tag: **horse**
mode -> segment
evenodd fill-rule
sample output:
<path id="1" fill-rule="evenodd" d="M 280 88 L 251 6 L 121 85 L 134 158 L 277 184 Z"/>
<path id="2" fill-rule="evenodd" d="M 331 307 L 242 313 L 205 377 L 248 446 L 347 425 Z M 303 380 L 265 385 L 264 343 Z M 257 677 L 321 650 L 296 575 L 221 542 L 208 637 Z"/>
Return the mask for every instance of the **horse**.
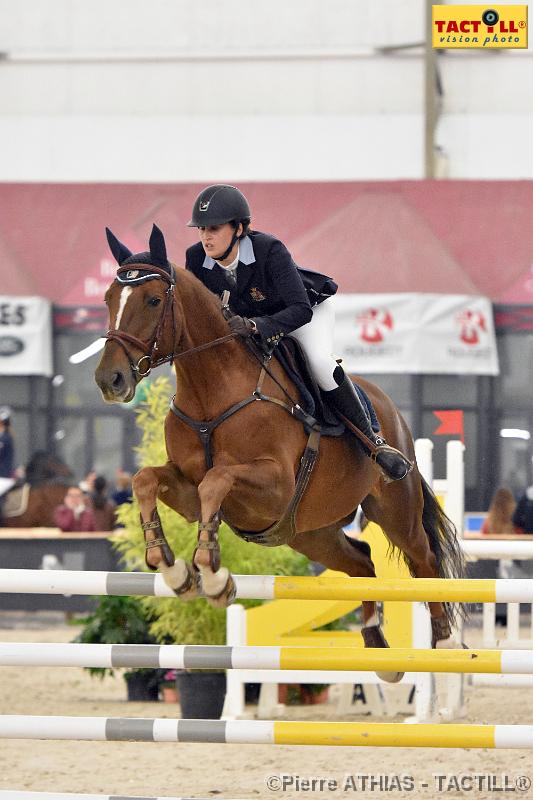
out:
<path id="1" fill-rule="evenodd" d="M 15 486 L 2 498 L 2 513 L 0 523 L 1 527 L 18 528 L 41 527 L 55 527 L 53 514 L 55 507 L 63 502 L 72 473 L 68 467 L 58 458 L 44 451 L 36 451 L 33 455 L 25 469 L 25 482 Z"/>
<path id="2" fill-rule="evenodd" d="M 380 525 L 392 546 L 400 550 L 414 577 L 461 577 L 465 569 L 454 527 L 416 466 L 413 438 L 397 407 L 378 386 L 362 378 L 355 379 L 371 399 L 386 439 L 411 459 L 414 469 L 403 480 L 387 484 L 377 465 L 367 457 L 355 436 L 349 432 L 338 438 L 322 437 L 312 471 L 305 459 L 314 446 L 295 414 L 298 404 L 286 405 L 286 396 L 299 397 L 294 385 L 274 358 L 259 359 L 243 340 L 232 335 L 218 297 L 209 291 L 192 273 L 168 263 L 163 235 L 155 225 L 150 238 L 150 252 L 133 254 L 109 232 L 108 237 L 119 268 L 105 296 L 110 322 L 106 343 L 94 377 L 106 402 L 130 402 L 140 381 L 158 364 L 172 362 L 176 373 L 176 392 L 165 421 L 166 464 L 142 468 L 133 478 L 133 490 L 139 504 L 148 568 L 160 571 L 177 596 L 186 600 L 203 594 L 213 605 L 226 606 L 235 598 L 232 577 L 222 564 L 217 532 L 221 519 L 246 540 L 268 545 L 285 543 L 311 560 L 349 576 L 376 577 L 369 545 L 346 537 L 343 530 L 361 505 L 367 519 Z M 158 499 L 190 522 L 198 522 L 198 542 L 190 563 L 175 557 L 166 539 L 157 510 Z M 430 608 L 433 646 L 449 646 L 456 607 L 432 601 Z M 387 647 L 375 602 L 363 601 L 362 637 L 366 647 Z M 402 673 L 377 673 L 386 680 L 399 681 Z M 279 536 L 276 522 L 289 519 L 292 525 L 285 525 Z M 305 465 L 306 486 L 301 484 L 302 461 Z"/>

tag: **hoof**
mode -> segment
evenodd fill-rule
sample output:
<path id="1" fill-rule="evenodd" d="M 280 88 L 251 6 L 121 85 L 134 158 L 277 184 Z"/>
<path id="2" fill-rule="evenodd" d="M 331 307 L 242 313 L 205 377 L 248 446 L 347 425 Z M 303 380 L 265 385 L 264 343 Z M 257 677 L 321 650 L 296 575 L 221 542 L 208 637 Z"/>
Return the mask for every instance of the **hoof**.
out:
<path id="1" fill-rule="evenodd" d="M 404 672 L 388 672 L 376 671 L 376 675 L 383 681 L 389 683 L 396 683 L 400 682 L 403 678 L 405 674 Z"/>
<path id="2" fill-rule="evenodd" d="M 204 576 L 202 579 L 202 583 L 206 600 L 214 607 L 219 608 L 225 608 L 232 604 L 236 596 L 236 586 L 232 576 L 227 569 L 223 567 L 214 575 L 218 580 L 225 579 L 222 590 L 215 594 L 216 588 L 213 592 L 213 581 L 209 581 L 210 585 L 207 588 Z"/>
<path id="3" fill-rule="evenodd" d="M 200 597 L 201 591 L 199 573 L 189 564 L 182 559 L 178 559 L 172 566 L 161 566 L 160 570 L 163 576 L 164 581 L 181 600 L 186 601 Z"/>
<path id="4" fill-rule="evenodd" d="M 464 642 L 460 641 L 453 635 L 445 639 L 441 639 L 435 642 L 432 649 L 470 649 Z"/>
<path id="5" fill-rule="evenodd" d="M 366 648 L 388 648 L 389 646 L 379 625 L 372 625 L 361 628 L 361 631 L 364 643 Z M 389 671 L 376 671 L 376 675 L 382 680 L 388 683 L 397 683 L 403 679 L 405 672 Z"/>

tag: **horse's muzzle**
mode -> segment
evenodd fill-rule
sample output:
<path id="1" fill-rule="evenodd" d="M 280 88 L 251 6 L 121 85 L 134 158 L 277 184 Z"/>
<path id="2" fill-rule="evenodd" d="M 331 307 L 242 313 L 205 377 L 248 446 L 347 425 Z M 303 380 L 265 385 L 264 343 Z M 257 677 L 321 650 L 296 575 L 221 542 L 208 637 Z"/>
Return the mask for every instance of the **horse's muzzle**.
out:
<path id="1" fill-rule="evenodd" d="M 111 370 L 99 366 L 95 373 L 95 380 L 100 389 L 104 399 L 107 402 L 128 402 L 134 397 L 136 384 L 130 372 L 126 373 L 119 369 Z"/>

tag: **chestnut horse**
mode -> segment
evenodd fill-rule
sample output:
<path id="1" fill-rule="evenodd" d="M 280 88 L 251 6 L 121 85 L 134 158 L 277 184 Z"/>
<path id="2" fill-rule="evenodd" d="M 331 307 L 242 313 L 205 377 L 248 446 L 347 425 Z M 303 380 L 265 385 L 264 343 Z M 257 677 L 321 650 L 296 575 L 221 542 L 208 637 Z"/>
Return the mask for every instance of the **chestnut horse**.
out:
<path id="1" fill-rule="evenodd" d="M 283 517 L 295 492 L 296 478 L 307 440 L 303 425 L 283 408 L 287 395 L 299 395 L 275 359 L 268 360 L 268 373 L 259 378 L 261 366 L 245 344 L 231 333 L 218 299 L 189 271 L 174 268 L 167 260 L 163 235 L 154 225 L 149 252 L 134 255 L 108 231 L 108 239 L 120 269 L 105 296 L 111 326 L 95 378 L 106 402 L 128 402 L 134 397 L 138 383 L 155 366 L 167 361 L 175 364 L 176 394 L 164 424 L 168 460 L 165 465 L 142 468 L 134 477 L 133 489 L 140 508 L 148 568 L 161 570 L 168 585 L 184 600 L 202 593 L 215 604 L 228 605 L 235 596 L 229 571 L 221 565 L 216 533 L 221 515 L 232 529 L 249 540 L 269 545 L 268 530 Z M 368 544 L 347 539 L 343 531 L 361 503 L 366 518 L 379 524 L 394 547 L 400 549 L 414 577 L 461 577 L 464 567 L 454 528 L 416 467 L 402 481 L 386 483 L 377 465 L 365 455 L 355 436 L 349 432 L 338 438 L 322 437 L 318 458 L 296 512 L 294 529 L 282 540 L 312 560 L 351 576 L 376 577 Z M 414 443 L 407 426 L 391 399 L 369 380 L 356 379 L 371 399 L 386 440 L 415 462 Z M 158 499 L 189 521 L 199 521 L 198 544 L 190 564 L 175 558 L 164 536 L 156 505 Z M 386 647 L 374 601 L 363 601 L 363 635 L 366 647 Z M 450 638 L 453 609 L 442 603 L 429 603 L 434 644 Z M 398 673 L 385 673 L 385 680 L 399 680 Z"/>
<path id="2" fill-rule="evenodd" d="M 37 451 L 33 455 L 25 470 L 26 483 L 10 490 L 2 500 L 3 512 L 0 526 L 10 528 L 51 527 L 55 527 L 54 512 L 56 506 L 62 503 L 66 494 L 69 480 L 72 476 L 71 470 L 58 458 L 44 451 Z"/>

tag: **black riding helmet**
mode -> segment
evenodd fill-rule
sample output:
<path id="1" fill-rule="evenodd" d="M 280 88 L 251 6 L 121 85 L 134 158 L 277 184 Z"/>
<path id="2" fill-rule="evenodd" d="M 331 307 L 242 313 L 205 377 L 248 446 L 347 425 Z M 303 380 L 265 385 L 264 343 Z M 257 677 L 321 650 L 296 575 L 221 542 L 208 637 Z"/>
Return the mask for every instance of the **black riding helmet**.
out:
<path id="1" fill-rule="evenodd" d="M 194 203 L 191 220 L 187 223 L 189 227 L 204 227 L 232 222 L 250 223 L 251 211 L 247 200 L 240 190 L 230 185 L 218 184 L 207 187 L 199 194 Z"/>

